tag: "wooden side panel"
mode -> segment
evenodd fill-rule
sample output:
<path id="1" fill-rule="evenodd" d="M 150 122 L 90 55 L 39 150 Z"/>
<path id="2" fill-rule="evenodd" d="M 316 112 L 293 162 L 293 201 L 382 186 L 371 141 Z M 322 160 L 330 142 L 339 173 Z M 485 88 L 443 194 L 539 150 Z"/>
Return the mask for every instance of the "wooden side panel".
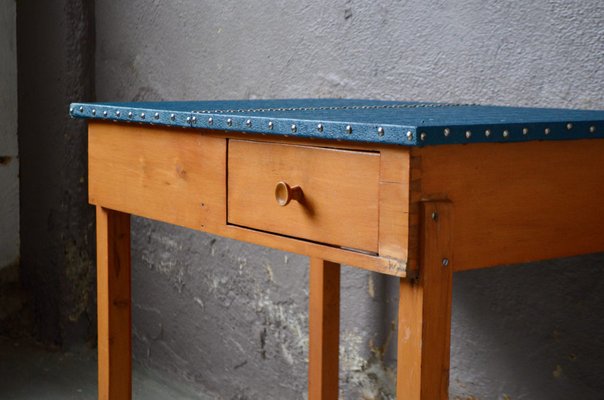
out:
<path id="1" fill-rule="evenodd" d="M 398 326 L 397 357 L 397 400 L 446 400 L 448 395 L 450 348 L 452 286 L 452 274 L 454 263 L 452 258 L 451 237 L 451 204 L 446 202 L 428 202 L 420 204 L 419 271 L 418 279 L 400 279 Z"/>
<path id="2" fill-rule="evenodd" d="M 89 125 L 89 198 L 91 203 L 114 209 L 195 229 L 211 229 L 226 222 L 226 139 L 201 135 L 196 131 L 155 128 L 98 123 Z"/>
<path id="3" fill-rule="evenodd" d="M 448 198 L 454 203 L 453 216 L 455 222 L 452 233 L 457 271 L 511 263 L 518 263 L 604 251 L 604 213 L 598 209 L 604 198 L 604 140 L 594 140 L 438 146 L 415 149 L 412 174 L 416 180 L 415 191 L 412 195 L 412 210 L 417 210 L 419 200 L 429 198 Z"/>
<path id="4" fill-rule="evenodd" d="M 365 148 L 375 153 L 355 152 L 351 153 L 370 154 L 376 165 L 375 191 L 385 185 L 395 190 L 380 190 L 380 209 L 389 211 L 379 216 L 380 232 L 379 238 L 387 245 L 379 247 L 383 256 L 265 232 L 227 224 L 227 138 L 224 133 L 213 131 L 200 132 L 189 130 L 98 122 L 89 124 L 89 198 L 91 203 L 111 209 L 278 249 L 293 252 L 401 277 L 406 275 L 405 242 L 406 234 L 398 212 L 408 205 L 406 201 L 398 202 L 397 195 L 404 195 L 397 181 L 405 178 L 396 178 L 400 155 L 395 155 L 398 161 L 385 164 L 377 153 L 382 148 L 370 147 Z M 372 204 L 370 229 L 375 237 L 373 246 L 377 246 L 378 206 L 376 201 Z M 360 150 L 366 149 L 355 144 L 345 146 Z M 339 144 L 320 142 L 321 146 L 336 146 Z M 228 136 L 249 137 L 241 134 L 233 133 Z M 293 143 L 300 144 L 305 143 L 291 137 Z M 258 137 L 257 141 L 267 141 L 265 137 Z"/>
<path id="5" fill-rule="evenodd" d="M 315 258 L 310 258 L 309 317 L 309 343 L 308 400 L 337 400 L 339 385 L 339 331 L 340 309 L 340 265 Z"/>
<path id="6" fill-rule="evenodd" d="M 97 206 L 96 220 L 97 224 L 97 295 L 98 317 L 98 392 L 100 400 L 125 399 L 130 399 L 132 378 L 131 367 L 131 276 L 130 253 L 130 215 L 102 208 Z"/>
<path id="7" fill-rule="evenodd" d="M 233 224 L 334 245 L 374 252 L 378 252 L 378 203 L 380 158 L 379 153 L 342 150 L 305 146 L 234 140 L 230 140 L 228 152 L 228 221 Z M 303 200 L 290 202 L 287 206 L 280 206 L 275 199 L 275 187 L 278 182 L 285 182 L 293 187 L 298 186 L 303 192 Z"/>

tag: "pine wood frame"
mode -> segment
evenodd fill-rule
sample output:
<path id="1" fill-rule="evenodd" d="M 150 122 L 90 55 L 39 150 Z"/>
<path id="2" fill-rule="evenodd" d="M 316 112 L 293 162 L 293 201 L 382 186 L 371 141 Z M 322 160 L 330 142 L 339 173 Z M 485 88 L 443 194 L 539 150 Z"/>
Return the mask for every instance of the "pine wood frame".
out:
<path id="1" fill-rule="evenodd" d="M 97 207 L 99 386 L 99 399 L 131 399 L 130 237 L 129 214 L 133 214 L 257 244 L 306 255 L 311 258 L 309 313 L 309 400 L 333 400 L 338 398 L 339 282 L 340 263 L 400 277 L 398 345 L 397 399 L 418 400 L 446 399 L 448 385 L 452 272 L 460 270 L 595 252 L 604 250 L 604 213 L 591 212 L 604 196 L 604 140 L 459 145 L 412 148 L 274 137 L 94 122 L 89 125 L 89 201 Z M 379 152 L 379 203 L 377 252 L 364 252 L 227 224 L 227 198 L 228 148 L 230 139 L 292 144 L 325 148 Z"/>

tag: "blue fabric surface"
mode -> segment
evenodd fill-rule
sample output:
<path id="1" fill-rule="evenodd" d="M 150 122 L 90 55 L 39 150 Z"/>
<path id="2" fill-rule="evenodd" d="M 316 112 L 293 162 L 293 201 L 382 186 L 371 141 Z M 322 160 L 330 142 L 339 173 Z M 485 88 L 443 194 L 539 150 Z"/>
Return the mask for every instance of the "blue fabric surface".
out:
<path id="1" fill-rule="evenodd" d="M 543 140 L 566 140 L 590 138 L 604 138 L 604 111 L 490 106 L 461 104 L 407 102 L 351 99 L 283 99 L 271 100 L 152 102 L 118 103 L 72 103 L 70 113 L 73 117 L 145 124 L 152 124 L 199 129 L 209 129 L 359 142 L 379 143 L 401 145 L 431 145 L 461 143 Z"/>

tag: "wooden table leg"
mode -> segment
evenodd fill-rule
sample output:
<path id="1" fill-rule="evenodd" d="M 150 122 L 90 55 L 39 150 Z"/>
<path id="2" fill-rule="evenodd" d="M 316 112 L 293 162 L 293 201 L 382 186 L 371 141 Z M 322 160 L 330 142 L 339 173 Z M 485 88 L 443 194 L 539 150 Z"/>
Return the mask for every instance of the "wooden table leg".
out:
<path id="1" fill-rule="evenodd" d="M 339 370 L 339 335 L 340 301 L 340 265 L 317 258 L 310 258 L 309 325 L 309 345 L 308 400 L 333 400 L 338 398 Z"/>
<path id="2" fill-rule="evenodd" d="M 452 271 L 450 232 L 450 212 L 451 204 L 447 202 L 424 202 L 421 209 L 419 279 L 400 279 L 400 288 L 398 334 L 397 392 L 398 400 L 427 400 L 448 399 L 450 351 Z"/>
<path id="3" fill-rule="evenodd" d="M 96 218 L 97 226 L 97 293 L 98 315 L 98 391 L 100 400 L 131 400 L 131 286 L 130 245 L 130 215 L 97 206 Z"/>

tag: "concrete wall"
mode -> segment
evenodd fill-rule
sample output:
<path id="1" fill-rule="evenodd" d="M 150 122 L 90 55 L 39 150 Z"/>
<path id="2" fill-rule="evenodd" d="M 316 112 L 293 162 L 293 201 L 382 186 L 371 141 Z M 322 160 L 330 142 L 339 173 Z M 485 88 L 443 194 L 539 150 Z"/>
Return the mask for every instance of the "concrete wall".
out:
<path id="1" fill-rule="evenodd" d="M 14 1 L 2 0 L 0 4 L 0 269 L 18 262 L 19 250 L 19 182 L 18 175 L 19 167 L 17 137 L 17 65 L 16 42 L 16 5 Z"/>
<path id="2" fill-rule="evenodd" d="M 245 1 L 202 2 L 190 0 L 166 2 L 96 0 L 98 100 L 218 99 L 304 97 L 355 97 L 558 107 L 604 108 L 604 4 L 599 0 L 572 2 L 558 0 L 515 2 L 474 0 L 464 2 L 411 0 Z M 306 388 L 308 261 L 303 257 L 257 247 L 137 218 L 133 224 L 134 345 L 136 360 L 187 378 L 224 399 L 303 399 Z M 451 393 L 452 399 L 600 399 L 604 390 L 604 344 L 602 339 L 604 307 L 604 257 L 599 255 L 508 268 L 460 273 L 455 278 L 453 323 Z M 343 399 L 387 399 L 393 397 L 396 280 L 346 267 L 342 275 L 343 299 L 341 354 Z"/>
<path id="3" fill-rule="evenodd" d="M 94 254 L 94 210 L 87 203 L 87 140 L 85 123 L 69 119 L 68 110 L 70 101 L 94 100 L 94 4 L 92 0 L 75 0 L 39 1 L 24 0 L 17 2 L 17 32 L 19 75 L 19 119 L 21 244 L 21 275 L 24 285 L 29 288 L 33 298 L 33 309 L 36 337 L 45 342 L 64 344 L 94 337 L 96 314 L 94 300 L 95 259 Z"/>

